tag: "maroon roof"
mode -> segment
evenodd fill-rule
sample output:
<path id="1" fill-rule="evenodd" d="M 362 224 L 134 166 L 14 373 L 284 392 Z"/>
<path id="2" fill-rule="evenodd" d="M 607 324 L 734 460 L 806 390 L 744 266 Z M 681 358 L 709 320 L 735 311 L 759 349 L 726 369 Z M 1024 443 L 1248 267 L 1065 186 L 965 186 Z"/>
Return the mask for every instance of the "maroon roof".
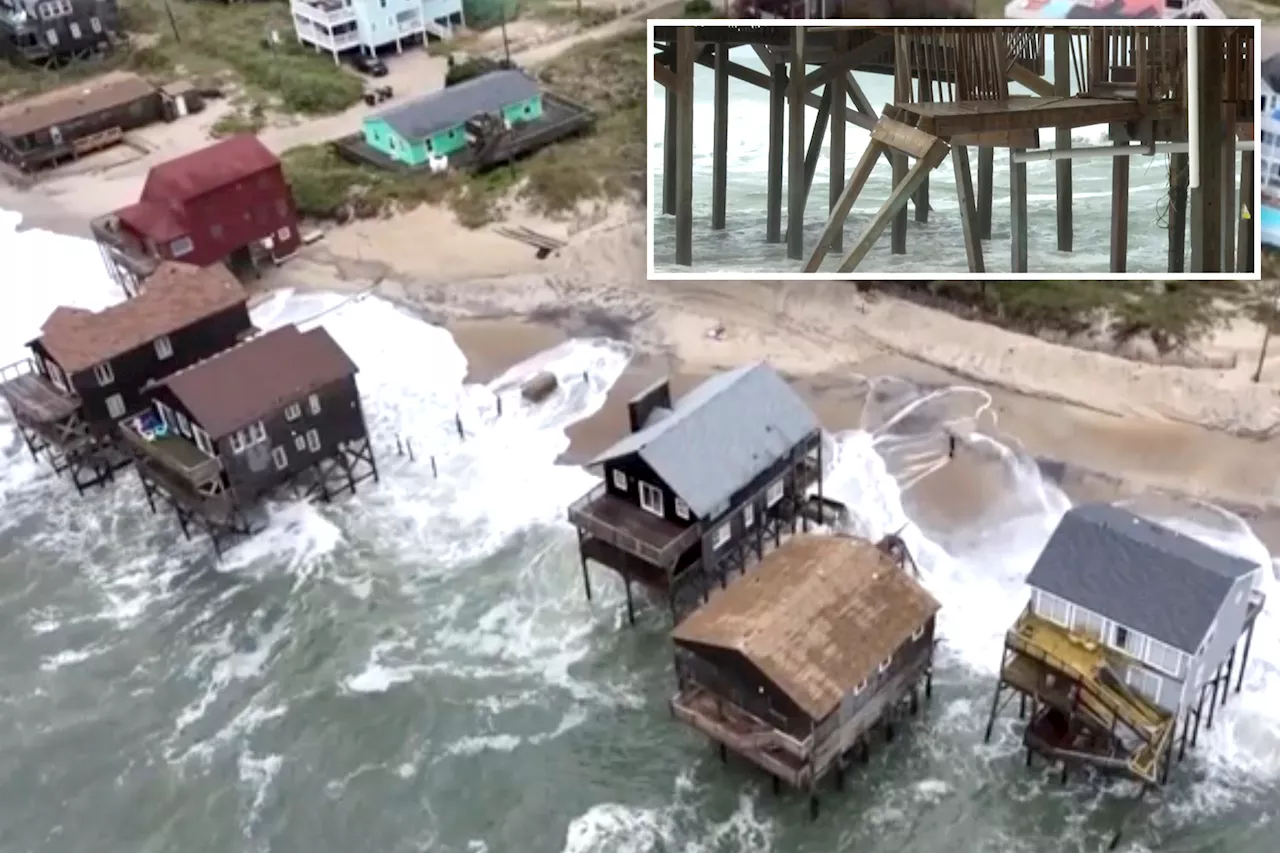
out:
<path id="1" fill-rule="evenodd" d="M 175 332 L 246 301 L 245 290 L 222 264 L 204 268 L 173 262 L 164 262 L 145 280 L 137 296 L 97 312 L 62 306 L 53 311 L 42 327 L 41 344 L 67 373 L 77 373 Z"/>
<path id="2" fill-rule="evenodd" d="M 156 165 L 150 169 L 142 194 L 144 200 L 181 205 L 215 190 L 232 185 L 267 170 L 279 167 L 280 160 L 254 136 L 245 134 L 226 138 L 206 147 Z"/>
<path id="3" fill-rule="evenodd" d="M 291 325 L 260 335 L 197 364 L 171 375 L 158 384 L 168 387 L 198 423 L 216 440 L 231 434 L 338 380 L 356 374 L 357 367 L 325 329 L 319 328 L 304 332 Z"/>
<path id="4" fill-rule="evenodd" d="M 165 242 L 176 239 L 188 233 L 184 218 L 179 211 L 172 210 L 164 205 L 149 201 L 141 201 L 116 211 L 117 218 L 134 232 L 158 242 Z"/>

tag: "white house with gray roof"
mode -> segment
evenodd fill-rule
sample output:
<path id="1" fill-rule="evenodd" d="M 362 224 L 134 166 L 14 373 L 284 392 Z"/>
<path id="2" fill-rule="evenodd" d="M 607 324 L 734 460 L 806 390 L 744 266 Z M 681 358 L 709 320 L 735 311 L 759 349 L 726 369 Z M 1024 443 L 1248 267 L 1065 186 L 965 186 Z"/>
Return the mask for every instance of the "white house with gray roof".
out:
<path id="1" fill-rule="evenodd" d="M 1231 657 L 1249 622 L 1252 607 L 1259 606 L 1261 576 L 1258 564 L 1226 553 L 1111 504 L 1092 503 L 1074 507 L 1063 517 L 1026 580 L 1032 591 L 1030 609 L 1041 618 L 1103 644 L 1120 679 L 1172 715 L 1195 703 L 1197 693 Z"/>
<path id="2" fill-rule="evenodd" d="M 465 23 L 462 0 L 289 0 L 292 19 L 299 42 L 331 54 L 337 62 L 343 53 L 359 51 L 373 57 L 381 50 L 394 46 L 398 52 L 407 44 L 424 43 L 431 36 L 441 39 L 451 38 L 455 30 Z"/>
<path id="3" fill-rule="evenodd" d="M 813 412 L 775 369 L 762 362 L 715 374 L 676 400 L 664 379 L 628 402 L 629 433 L 589 462 L 601 471 L 605 480 L 571 507 L 568 518 L 579 529 L 584 576 L 590 598 L 585 561 L 592 559 L 618 571 L 627 583 L 629 605 L 631 581 L 670 593 L 678 621 L 705 596 L 709 580 L 720 583 L 733 571 L 743 571 L 752 554 L 761 556 L 765 541 L 780 542 L 783 524 L 794 530 L 799 506 L 810 486 L 821 483 L 821 428 Z M 692 590 L 687 600 L 679 595 Z"/>

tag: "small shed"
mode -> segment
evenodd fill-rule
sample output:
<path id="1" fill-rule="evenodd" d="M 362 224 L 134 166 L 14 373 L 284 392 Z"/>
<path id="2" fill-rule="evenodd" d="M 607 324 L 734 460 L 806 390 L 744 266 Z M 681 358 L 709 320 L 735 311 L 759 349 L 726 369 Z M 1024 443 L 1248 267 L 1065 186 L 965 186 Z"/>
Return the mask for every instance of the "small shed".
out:
<path id="1" fill-rule="evenodd" d="M 203 111 L 205 104 L 203 93 L 191 81 L 176 81 L 160 87 L 164 119 L 171 122 L 183 117 Z"/>

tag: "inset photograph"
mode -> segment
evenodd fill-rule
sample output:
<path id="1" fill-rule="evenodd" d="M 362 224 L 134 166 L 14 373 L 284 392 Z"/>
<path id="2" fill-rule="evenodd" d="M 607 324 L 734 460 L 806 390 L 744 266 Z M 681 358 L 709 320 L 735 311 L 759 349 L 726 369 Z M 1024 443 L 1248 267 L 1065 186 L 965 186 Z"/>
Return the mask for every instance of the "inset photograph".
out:
<path id="1" fill-rule="evenodd" d="M 998 274 L 1022 277 L 1258 279 L 1258 255 L 1255 115 L 1259 93 L 1259 21 L 1166 21 L 1137 24 L 1077 20 L 1037 24 L 1022 20 L 932 26 L 863 21 L 835 25 L 651 22 L 652 66 L 649 118 L 651 276 L 662 279 L 694 275 L 792 278 L 804 274 L 847 277 Z"/>

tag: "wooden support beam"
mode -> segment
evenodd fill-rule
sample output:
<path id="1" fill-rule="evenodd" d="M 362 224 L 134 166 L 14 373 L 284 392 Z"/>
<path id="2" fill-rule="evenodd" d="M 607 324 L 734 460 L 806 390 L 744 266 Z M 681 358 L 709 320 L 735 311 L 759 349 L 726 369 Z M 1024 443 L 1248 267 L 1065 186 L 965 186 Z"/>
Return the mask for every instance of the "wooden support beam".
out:
<path id="1" fill-rule="evenodd" d="M 653 59 L 653 73 L 655 81 L 666 89 L 670 89 L 675 87 L 675 76 L 673 72 L 661 59 L 659 55 L 655 55 Z"/>
<path id="2" fill-rule="evenodd" d="M 900 183 L 896 184 L 894 190 L 861 236 L 841 261 L 838 271 L 844 273 L 853 271 L 865 256 L 892 220 L 904 213 L 907 202 L 931 170 L 937 166 L 949 153 L 949 146 L 939 138 L 930 151 L 913 165 Z"/>
<path id="3" fill-rule="evenodd" d="M 1127 271 L 1130 172 L 1130 158 L 1123 156 L 1112 157 L 1111 241 L 1110 252 L 1110 271 L 1116 273 L 1123 273 Z M 1128 138 L 1118 135 L 1112 142 L 1117 146 L 1124 146 L 1128 144 Z"/>
<path id="4" fill-rule="evenodd" d="M 879 117 L 852 72 L 848 72 L 845 76 L 845 86 L 854 105 L 856 110 L 854 114 L 859 120 L 851 117 L 849 121 L 859 124 L 865 131 L 872 132 Z M 883 152 L 884 159 L 892 166 L 892 160 L 889 152 L 886 148 Z"/>
<path id="5" fill-rule="evenodd" d="M 838 43 L 834 53 L 836 60 L 822 63 L 820 67 L 806 75 L 805 84 L 807 90 L 813 90 L 845 74 L 861 65 L 868 60 L 884 52 L 892 44 L 890 36 L 880 35 L 851 50 L 847 49 L 847 39 L 842 46 Z M 847 34 L 848 30 L 836 33 L 836 38 L 840 39 L 843 34 Z"/>
<path id="6" fill-rule="evenodd" d="M 1027 176 L 1027 167 L 1025 162 L 1018 162 L 1016 156 L 1021 149 L 1011 149 L 1010 153 L 1011 253 L 1011 272 L 1022 273 L 1028 272 Z"/>
<path id="7" fill-rule="evenodd" d="M 1199 48 L 1201 103 L 1199 118 L 1200 167 L 1199 186 L 1191 190 L 1191 273 L 1221 272 L 1223 228 L 1221 157 L 1223 126 L 1220 106 L 1223 101 L 1223 71 L 1224 57 L 1218 28 L 1198 27 L 1198 35 L 1201 40 Z"/>
<path id="8" fill-rule="evenodd" d="M 804 59 L 805 27 L 798 26 L 791 29 L 791 56 L 789 82 L 787 165 L 787 258 L 798 260 L 803 257 L 803 225 L 805 196 L 804 175 L 804 81 L 806 65 Z"/>
<path id="9" fill-rule="evenodd" d="M 832 101 L 831 83 L 823 95 L 805 154 L 804 163 L 802 210 L 806 208 L 827 128 L 830 117 Z M 789 220 L 788 225 L 788 245 L 791 241 L 791 224 Z M 804 258 L 802 254 L 794 259 Z"/>
<path id="10" fill-rule="evenodd" d="M 731 61 L 728 65 L 728 77 L 757 86 L 769 91 L 772 85 L 770 75 Z M 846 120 L 861 127 L 870 132 L 875 122 L 875 115 L 868 117 L 856 112 L 846 112 Z M 715 54 L 713 45 L 706 45 L 697 58 L 697 63 L 712 69 L 715 69 Z M 821 97 L 817 92 L 806 91 L 804 97 L 806 106 L 816 108 L 820 105 Z"/>
<path id="11" fill-rule="evenodd" d="M 1186 271 L 1186 240 L 1187 226 L 1189 157 L 1186 153 L 1178 154 L 1170 155 L 1169 179 L 1170 183 L 1170 198 L 1168 218 L 1168 249 L 1167 268 L 1169 272 L 1180 273 Z"/>
<path id="12" fill-rule="evenodd" d="M 676 206 L 676 142 L 677 104 L 678 96 L 675 87 L 665 89 L 665 116 L 664 120 L 662 213 L 668 215 L 674 215 Z"/>
<path id="13" fill-rule="evenodd" d="M 967 146 L 957 145 L 952 147 L 951 152 L 965 247 L 969 271 L 973 273 L 984 273 L 985 269 L 973 190 L 973 185 Z"/>
<path id="14" fill-rule="evenodd" d="M 854 170 L 836 202 L 816 246 L 802 270 L 807 273 L 817 272 L 823 261 L 830 247 L 834 245 L 836 235 L 842 232 L 849 212 L 873 170 L 878 160 L 885 150 L 880 143 L 872 139 L 865 148 Z"/>
<path id="15" fill-rule="evenodd" d="M 829 177 L 829 215 L 836 209 L 844 185 L 845 165 L 845 119 L 847 100 L 846 74 L 839 74 L 829 83 L 829 92 L 831 100 L 829 157 L 830 155 Z M 836 251 L 843 251 L 843 229 L 839 229 L 833 234 L 830 248 Z M 837 33 L 837 50 L 843 53 L 848 43 L 848 30 L 842 30 Z"/>
<path id="16" fill-rule="evenodd" d="M 693 27 L 679 27 L 677 31 L 676 55 L 677 107 L 676 135 L 677 161 L 676 193 L 677 197 L 676 221 L 676 264 L 692 265 L 693 137 L 694 65 L 695 51 Z"/>
<path id="17" fill-rule="evenodd" d="M 929 176 L 927 175 L 913 196 L 916 222 L 927 223 L 930 207 L 929 199 L 930 193 Z M 932 102 L 932 80 L 927 63 L 924 67 L 917 69 L 918 77 L 918 100 L 922 102 Z"/>
<path id="18" fill-rule="evenodd" d="M 991 240 L 992 232 L 993 186 L 994 166 L 994 148 L 990 146 L 983 146 L 979 148 L 978 164 L 978 178 L 977 201 L 979 235 L 982 240 Z"/>
<path id="19" fill-rule="evenodd" d="M 721 43 L 715 46 L 713 125 L 712 213 L 711 224 L 712 230 L 723 230 L 726 225 L 727 184 L 728 106 L 728 83 L 729 45 Z"/>
<path id="20" fill-rule="evenodd" d="M 907 154 L 916 159 L 922 158 L 932 150 L 937 138 L 925 132 L 888 117 L 880 119 L 872 133 L 872 138 L 880 142 L 892 151 Z"/>
<path id="21" fill-rule="evenodd" d="M 1073 223 L 1072 160 L 1063 158 L 1055 163 L 1057 231 L 1057 247 L 1060 252 L 1073 252 Z M 1052 94 L 1059 97 L 1071 97 L 1071 34 L 1068 28 L 1055 28 L 1053 32 L 1054 66 Z M 1057 127 L 1055 131 L 1055 149 L 1060 150 L 1071 150 L 1071 127 Z"/>
<path id="22" fill-rule="evenodd" d="M 1254 179 L 1254 153 L 1247 151 L 1241 159 L 1240 184 L 1240 207 L 1235 213 L 1238 225 L 1236 271 L 1240 273 L 1251 273 L 1255 271 L 1255 266 L 1253 205 Z"/>
<path id="23" fill-rule="evenodd" d="M 771 75 L 767 167 L 766 220 L 766 242 L 771 243 L 781 242 L 781 213 L 784 129 L 785 114 L 786 68 L 780 63 L 773 66 Z"/>
<path id="24" fill-rule="evenodd" d="M 910 38 L 905 32 L 895 29 L 894 104 L 908 104 L 912 99 L 912 76 Z M 898 255 L 906 254 L 907 214 L 905 206 L 900 206 L 894 210 L 891 231 L 891 253 Z M 892 151 L 891 156 L 893 187 L 897 188 L 907 182 L 910 172 L 907 157 L 898 151 Z M 860 248 L 861 240 L 846 256 L 846 261 Z M 863 251 L 869 250 L 869 244 Z M 854 259 L 855 266 L 858 258 Z"/>
<path id="25" fill-rule="evenodd" d="M 1011 57 L 1006 74 L 1008 80 L 1019 84 L 1032 91 L 1035 95 L 1043 97 L 1051 97 L 1056 95 L 1057 65 L 1057 59 L 1058 55 L 1056 37 L 1057 33 L 1055 30 L 1055 82 L 1051 83 L 1023 66 L 1013 62 Z M 1069 59 L 1069 49 L 1067 53 Z"/>
<path id="26" fill-rule="evenodd" d="M 1230 272 L 1235 270 L 1235 244 L 1239 210 L 1236 200 L 1235 182 L 1237 173 L 1236 164 L 1237 157 L 1235 120 L 1237 109 L 1235 103 L 1222 105 L 1223 142 L 1220 154 L 1222 161 L 1221 171 L 1222 217 L 1223 236 L 1222 243 L 1222 271 Z"/>

